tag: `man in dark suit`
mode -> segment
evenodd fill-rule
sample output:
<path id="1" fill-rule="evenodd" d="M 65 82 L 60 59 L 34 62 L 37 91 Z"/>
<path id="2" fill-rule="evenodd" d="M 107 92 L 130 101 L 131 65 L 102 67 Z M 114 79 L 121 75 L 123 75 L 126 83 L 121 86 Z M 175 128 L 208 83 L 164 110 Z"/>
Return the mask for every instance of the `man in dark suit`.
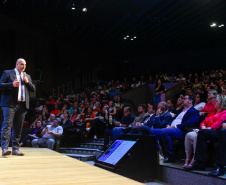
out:
<path id="1" fill-rule="evenodd" d="M 167 110 L 167 106 L 166 102 L 160 102 L 158 105 L 157 110 L 154 110 L 155 115 L 154 113 L 145 123 L 145 121 L 142 123 L 137 123 L 135 127 L 133 127 L 131 132 L 129 133 L 132 134 L 140 133 L 148 135 L 151 129 L 156 128 L 164 128 L 168 125 L 170 125 L 172 121 L 172 117 L 170 113 Z M 149 110 L 151 108 L 149 104 L 148 109 Z"/>
<path id="2" fill-rule="evenodd" d="M 35 92 L 35 87 L 32 83 L 30 76 L 24 72 L 26 68 L 26 61 L 21 58 L 16 61 L 16 68 L 11 70 L 6 70 L 4 71 L 0 80 L 0 88 L 3 92 L 2 93 L 0 105 L 2 106 L 3 114 L 4 119 L 3 120 L 1 134 L 1 138 L 2 156 L 10 155 L 11 153 L 8 149 L 11 133 L 11 128 L 13 128 L 12 134 L 12 155 L 23 156 L 24 154 L 19 151 L 19 141 L 21 136 L 22 126 L 24 121 L 26 109 L 29 109 L 29 92 Z"/>
<path id="3" fill-rule="evenodd" d="M 138 125 L 140 125 L 144 122 L 146 124 L 150 123 L 155 116 L 155 112 L 157 107 L 155 103 L 153 102 L 149 102 L 147 108 L 148 106 L 148 111 L 149 112 L 145 113 L 146 109 L 146 105 L 144 110 L 144 104 L 140 104 L 138 107 L 138 113 L 141 115 L 135 119 L 127 128 L 125 127 L 115 127 L 113 130 L 113 139 L 116 140 L 120 135 L 124 135 L 129 133 L 132 129 Z"/>
<path id="4" fill-rule="evenodd" d="M 171 124 L 171 125 L 166 128 L 160 129 L 151 129 L 149 134 L 152 135 L 156 135 L 158 139 L 159 139 L 163 150 L 164 156 L 165 157 L 164 162 L 170 162 L 172 159 L 172 142 L 171 137 L 178 139 L 183 139 L 186 133 L 187 129 L 198 126 L 197 124 L 200 116 L 199 115 L 199 111 L 196 110 L 193 106 L 194 101 L 194 97 L 189 95 L 186 95 L 183 101 L 184 109 L 174 120 Z"/>

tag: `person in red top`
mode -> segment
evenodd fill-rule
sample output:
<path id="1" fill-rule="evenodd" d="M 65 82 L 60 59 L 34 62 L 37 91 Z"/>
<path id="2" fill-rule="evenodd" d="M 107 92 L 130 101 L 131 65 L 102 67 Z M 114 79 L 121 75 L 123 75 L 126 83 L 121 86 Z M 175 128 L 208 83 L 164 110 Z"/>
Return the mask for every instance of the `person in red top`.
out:
<path id="1" fill-rule="evenodd" d="M 199 113 L 202 115 L 206 114 L 204 113 L 209 113 L 213 111 L 214 111 L 215 100 L 217 95 L 218 94 L 216 90 L 210 90 L 208 93 L 208 101 L 205 106 L 204 109 Z"/>
<path id="2" fill-rule="evenodd" d="M 204 121 L 200 124 L 200 129 L 207 129 L 216 130 L 220 128 L 222 124 L 226 119 L 226 106 L 224 101 L 221 100 L 226 98 L 226 96 L 224 95 L 217 95 L 217 97 L 215 101 L 215 107 L 214 105 L 215 110 L 208 114 L 208 115 Z M 195 161 L 194 159 L 197 141 L 197 136 L 199 131 L 200 130 L 196 129 L 195 130 L 186 134 L 185 139 L 185 146 L 186 158 L 185 165 L 183 166 L 185 169 L 191 167 Z M 192 143 L 193 145 L 193 150 L 194 154 L 192 159 Z"/>
<path id="3" fill-rule="evenodd" d="M 54 110 L 51 111 L 51 114 L 53 114 L 57 117 L 59 117 L 60 110 L 58 106 L 58 104 L 55 104 L 54 106 Z"/>
<path id="4" fill-rule="evenodd" d="M 49 96 L 49 100 L 50 104 L 55 105 L 56 102 L 55 101 L 52 96 Z"/>

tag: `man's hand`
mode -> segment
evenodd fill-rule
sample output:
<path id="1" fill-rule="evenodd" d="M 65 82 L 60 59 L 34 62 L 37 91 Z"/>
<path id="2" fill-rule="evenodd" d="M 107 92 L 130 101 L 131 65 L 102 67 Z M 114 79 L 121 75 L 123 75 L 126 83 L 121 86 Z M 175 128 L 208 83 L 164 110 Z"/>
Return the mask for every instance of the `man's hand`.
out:
<path id="1" fill-rule="evenodd" d="M 162 115 L 162 109 L 160 108 L 156 111 L 156 115 Z"/>
<path id="2" fill-rule="evenodd" d="M 50 134 L 51 134 L 51 131 L 47 130 L 47 133 Z"/>
<path id="3" fill-rule="evenodd" d="M 136 126 L 142 126 L 142 123 L 138 122 L 137 121 Z"/>
<path id="4" fill-rule="evenodd" d="M 113 123 L 117 126 L 120 126 L 120 122 L 115 122 Z"/>
<path id="5" fill-rule="evenodd" d="M 13 83 L 13 87 L 19 87 L 20 85 L 20 81 L 17 80 L 19 79 L 15 79 Z"/>
<path id="6" fill-rule="evenodd" d="M 27 76 L 25 72 L 23 76 L 23 80 L 26 84 L 27 83 L 29 82 Z"/>
<path id="7" fill-rule="evenodd" d="M 168 128 L 175 128 L 175 126 L 167 126 L 169 127 L 165 127 Z"/>

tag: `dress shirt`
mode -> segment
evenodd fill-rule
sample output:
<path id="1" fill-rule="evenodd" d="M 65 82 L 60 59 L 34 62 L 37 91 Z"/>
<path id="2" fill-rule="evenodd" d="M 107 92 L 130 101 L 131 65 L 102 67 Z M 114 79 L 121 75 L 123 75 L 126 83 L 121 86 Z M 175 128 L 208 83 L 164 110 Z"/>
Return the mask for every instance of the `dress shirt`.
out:
<path id="1" fill-rule="evenodd" d="M 174 120 L 171 125 L 172 128 L 174 126 L 176 128 L 178 124 L 179 126 L 182 122 L 182 120 L 184 116 L 186 113 L 190 108 L 186 109 L 188 110 L 183 110 Z"/>
<path id="2" fill-rule="evenodd" d="M 19 72 L 15 67 L 14 71 L 15 70 L 17 79 L 20 83 L 20 86 L 18 88 L 18 101 L 21 101 L 21 90 L 23 87 L 23 103 L 25 100 L 25 91 L 24 84 L 21 83 L 21 81 L 23 78 L 24 73 L 23 72 L 19 73 Z"/>

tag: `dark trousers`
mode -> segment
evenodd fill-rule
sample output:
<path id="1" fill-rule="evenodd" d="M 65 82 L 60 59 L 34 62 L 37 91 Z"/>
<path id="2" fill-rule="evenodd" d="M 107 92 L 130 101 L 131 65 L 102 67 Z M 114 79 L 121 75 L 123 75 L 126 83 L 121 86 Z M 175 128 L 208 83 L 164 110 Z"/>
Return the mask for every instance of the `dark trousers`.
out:
<path id="1" fill-rule="evenodd" d="M 28 134 L 22 142 L 23 143 L 25 144 L 29 139 L 29 142 L 30 144 L 33 139 L 38 139 L 40 138 L 31 134 Z"/>
<path id="2" fill-rule="evenodd" d="M 105 128 L 106 122 L 103 121 L 105 120 L 97 119 L 99 118 L 95 119 L 91 122 L 91 127 L 90 131 L 89 136 L 92 137 L 95 135 L 97 135 L 98 138 L 103 137 L 103 135 Z"/>
<path id="3" fill-rule="evenodd" d="M 131 134 L 138 134 L 149 135 L 149 134 L 151 130 L 151 128 L 146 125 L 142 125 L 144 126 L 138 126 L 132 127 L 132 130 L 128 133 Z"/>
<path id="4" fill-rule="evenodd" d="M 208 141 L 214 142 L 218 142 L 219 144 L 216 155 L 216 164 L 219 166 L 224 167 L 225 163 L 226 145 L 226 129 L 218 130 L 201 129 L 198 133 L 196 149 L 195 156 L 195 160 L 199 163 L 203 164 L 205 160 L 205 156 L 207 148 L 207 145 Z"/>
<path id="5" fill-rule="evenodd" d="M 18 103 L 15 107 L 11 108 L 12 107 L 2 107 L 3 113 L 3 120 L 1 132 L 1 145 L 2 149 L 4 149 L 8 148 L 10 140 L 11 137 L 12 143 L 12 150 L 18 150 L 19 148 L 19 143 L 21 135 L 23 124 L 24 121 L 26 108 L 25 103 Z M 11 127 L 12 129 L 12 138 L 11 135 Z"/>
<path id="6" fill-rule="evenodd" d="M 110 130 L 108 129 L 104 131 L 104 144 L 105 148 L 109 143 L 109 140 L 112 139 L 113 139 L 113 130 Z"/>
<path id="7" fill-rule="evenodd" d="M 163 150 L 163 153 L 165 157 L 169 157 L 172 153 L 172 138 L 177 139 L 184 139 L 184 134 L 180 129 L 176 128 L 164 128 L 160 129 L 151 129 L 149 134 L 152 135 L 156 135 L 158 140 L 159 140 Z"/>

